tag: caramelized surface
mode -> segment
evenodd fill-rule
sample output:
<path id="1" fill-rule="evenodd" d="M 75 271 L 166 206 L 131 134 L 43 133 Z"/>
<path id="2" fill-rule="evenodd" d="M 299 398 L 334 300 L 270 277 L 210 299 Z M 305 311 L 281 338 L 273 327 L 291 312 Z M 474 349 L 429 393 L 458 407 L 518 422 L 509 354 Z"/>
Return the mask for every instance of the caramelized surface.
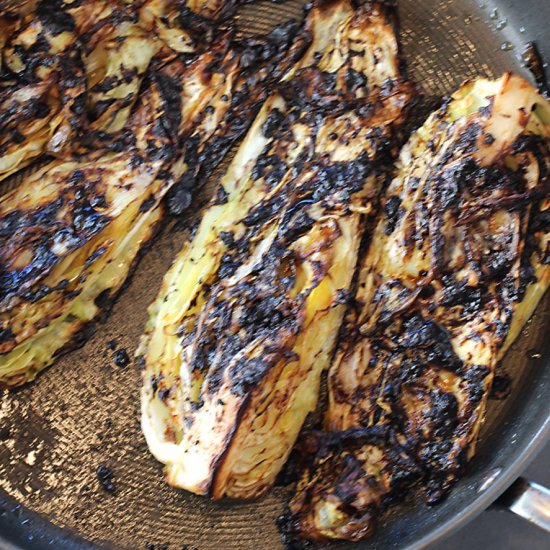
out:
<path id="1" fill-rule="evenodd" d="M 495 81 L 479 80 L 466 84 L 413 135 L 400 154 L 396 175 L 385 196 L 383 209 L 368 253 L 362 262 L 355 308 L 346 321 L 344 336 L 329 374 L 329 407 L 325 417 L 326 435 L 311 437 L 305 459 L 307 465 L 291 507 L 299 533 L 316 541 L 334 538 L 358 540 L 372 533 L 380 514 L 395 500 L 401 500 L 411 486 L 420 482 L 430 505 L 444 497 L 463 471 L 466 461 L 473 455 L 497 364 L 532 312 L 549 284 L 550 274 L 549 259 L 548 190 L 550 107 L 529 83 L 510 73 Z"/>
<path id="2" fill-rule="evenodd" d="M 31 380 L 64 349 L 80 342 L 79 331 L 109 305 L 127 277 L 137 255 L 152 235 L 163 213 L 165 194 L 170 211 L 179 215 L 189 206 L 193 195 L 249 125 L 266 94 L 266 87 L 301 49 L 288 51 L 293 24 L 278 28 L 270 35 L 236 43 L 229 34 L 216 34 L 207 48 L 190 55 L 168 49 L 136 23 L 120 6 L 92 2 L 66 6 L 67 26 L 82 32 L 87 21 L 98 17 L 96 33 L 90 28 L 86 42 L 86 126 L 78 128 L 79 137 L 55 159 L 25 178 L 18 187 L 0 198 L 0 385 L 15 386 Z M 21 78 L 13 85 L 21 91 Z M 62 71 L 58 77 L 72 78 Z"/>
<path id="3" fill-rule="evenodd" d="M 378 5 L 354 8 L 347 1 L 318 3 L 308 15 L 306 27 L 313 41 L 300 61 L 292 68 L 266 102 L 217 189 L 215 198 L 190 243 L 185 245 L 166 276 L 159 296 L 152 307 L 142 352 L 145 367 L 141 423 L 152 453 L 166 465 L 168 483 L 202 494 L 250 499 L 267 491 L 286 460 L 306 416 L 316 406 L 320 373 L 328 367 L 346 304 L 365 221 L 377 207 L 379 195 L 411 95 L 411 85 L 400 80 L 396 42 L 390 13 Z"/>

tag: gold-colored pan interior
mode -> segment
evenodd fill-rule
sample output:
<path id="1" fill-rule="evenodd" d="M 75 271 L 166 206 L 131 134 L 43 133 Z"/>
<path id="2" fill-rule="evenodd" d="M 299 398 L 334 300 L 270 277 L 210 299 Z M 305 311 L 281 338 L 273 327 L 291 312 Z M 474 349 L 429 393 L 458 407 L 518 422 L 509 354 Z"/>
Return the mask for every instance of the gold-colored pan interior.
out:
<path id="1" fill-rule="evenodd" d="M 278 488 L 260 501 L 249 503 L 215 503 L 166 486 L 162 478 L 161 467 L 149 453 L 139 426 L 139 396 L 140 374 L 136 364 L 122 369 L 114 365 L 107 343 L 113 339 L 131 355 L 137 344 L 146 319 L 146 308 L 156 294 L 164 273 L 188 233 L 169 225 L 142 258 L 129 285 L 125 288 L 106 321 L 98 324 L 96 332 L 82 348 L 65 355 L 32 384 L 0 398 L 0 487 L 21 504 L 92 543 L 120 548 L 146 548 L 148 544 L 180 549 L 186 544 L 203 550 L 216 549 L 278 548 L 282 546 L 275 522 L 288 496 L 284 488 Z M 471 0 L 398 0 L 403 51 L 410 74 L 428 98 L 449 93 L 466 78 L 482 75 L 495 76 L 505 70 L 523 71 L 517 58 L 523 39 L 522 32 L 509 26 L 497 31 L 495 26 L 506 16 L 496 17 L 489 2 L 483 9 Z M 512 376 L 512 392 L 507 400 L 491 402 L 480 446 L 480 455 L 490 451 L 491 438 L 516 401 L 526 398 L 531 374 L 545 363 L 548 353 L 549 301 L 548 297 L 506 358 L 503 368 Z M 302 1 L 290 1 L 280 5 L 264 1 L 244 8 L 236 16 L 238 26 L 243 35 L 266 31 L 275 23 L 301 15 Z M 101 463 L 113 469 L 117 493 L 107 494 L 99 485 L 95 471 Z M 403 529 L 409 509 L 425 509 L 424 504 L 411 502 L 394 514 L 405 519 L 393 518 Z M 395 527 L 388 525 L 368 547 L 379 547 L 381 539 Z M 395 532 L 387 540 L 395 540 Z"/>

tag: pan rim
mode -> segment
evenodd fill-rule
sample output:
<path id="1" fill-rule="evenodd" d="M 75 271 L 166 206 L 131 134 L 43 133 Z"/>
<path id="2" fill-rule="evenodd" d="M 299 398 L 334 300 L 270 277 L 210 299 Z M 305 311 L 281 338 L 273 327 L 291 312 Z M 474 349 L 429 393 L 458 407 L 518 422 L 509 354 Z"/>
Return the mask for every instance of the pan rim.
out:
<path id="1" fill-rule="evenodd" d="M 513 458 L 512 463 L 504 467 L 500 476 L 486 488 L 479 490 L 478 495 L 471 503 L 463 507 L 460 512 L 446 521 L 440 526 L 432 530 L 417 541 L 405 547 L 404 550 L 422 550 L 435 542 L 439 542 L 443 540 L 464 527 L 492 505 L 521 475 L 527 467 L 536 457 L 550 439 L 550 413 L 543 420 L 534 431 L 536 432 L 530 436 L 530 443 L 520 449 Z M 544 368 L 550 368 L 550 361 L 548 361 Z M 458 486 L 453 490 L 461 490 Z"/>
<path id="2" fill-rule="evenodd" d="M 502 472 L 492 484 L 479 492 L 467 491 L 472 497 L 471 501 L 463 505 L 456 514 L 446 513 L 442 515 L 440 524 L 411 543 L 400 547 L 409 550 L 420 550 L 444 539 L 462 528 L 478 516 L 500 496 L 517 478 L 534 459 L 543 447 L 550 439 L 550 416 L 542 398 L 535 403 L 529 401 L 538 383 L 550 387 L 550 358 L 541 364 L 539 372 L 517 398 L 517 403 L 511 403 L 517 410 L 522 422 L 528 424 L 528 428 L 521 432 L 521 442 L 503 461 Z M 19 504 L 17 500 L 0 488 L 0 547 L 9 550 L 29 550 L 47 548 L 72 549 L 91 549 L 113 548 L 112 543 L 105 542 L 91 543 L 69 527 L 63 528 L 49 521 L 47 517 Z M 357 548 L 370 548 L 368 540 L 353 547 Z M 490 466 L 481 468 L 477 467 L 477 472 L 490 472 Z M 499 442 L 499 448 L 504 448 L 506 441 Z M 464 486 L 456 486 L 454 491 L 459 492 Z"/>
<path id="3" fill-rule="evenodd" d="M 493 503 L 505 492 L 535 458 L 550 439 L 550 414 L 544 415 L 535 413 L 534 429 L 522 434 L 529 442 L 514 453 L 511 464 L 503 467 L 502 474 L 489 486 L 479 491 L 476 497 L 457 514 L 444 520 L 442 524 L 411 544 L 404 546 L 402 550 L 421 550 L 443 540 L 463 527 L 478 516 Z M 45 517 L 19 504 L 16 499 L 8 495 L 4 490 L 0 488 L 0 510 L 4 511 L 0 516 L 0 546 L 6 550 L 35 550 L 51 547 L 55 540 L 55 549 L 86 550 L 99 550 L 113 547 L 109 544 L 89 542 L 69 528 L 62 528 L 52 523 Z M 357 544 L 356 548 L 368 548 L 369 541 Z M 550 358 L 540 371 L 550 370 Z M 7 535 L 16 524 L 17 530 L 12 538 Z M 17 512 L 6 513 L 11 508 Z M 520 408 L 527 407 L 523 402 Z M 543 417 L 537 420 L 538 415 Z M 461 489 L 456 487 L 456 491 Z"/>

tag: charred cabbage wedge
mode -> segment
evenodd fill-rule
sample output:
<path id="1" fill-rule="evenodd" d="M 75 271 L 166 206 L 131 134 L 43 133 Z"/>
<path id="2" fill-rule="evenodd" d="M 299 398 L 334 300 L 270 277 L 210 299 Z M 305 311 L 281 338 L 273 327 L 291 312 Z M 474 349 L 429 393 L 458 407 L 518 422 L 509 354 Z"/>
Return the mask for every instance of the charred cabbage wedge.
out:
<path id="1" fill-rule="evenodd" d="M 74 5 L 70 2 L 38 2 L 30 12 L 16 15 L 6 12 L 5 16 L 10 25 L 2 42 L 2 69 L 0 73 L 0 181 L 46 153 L 67 157 L 77 146 L 79 137 L 91 131 L 116 132 L 123 128 L 134 104 L 145 72 L 152 58 L 163 43 L 141 26 L 115 3 L 85 0 Z"/>
<path id="2" fill-rule="evenodd" d="M 12 387 L 32 380 L 38 372 L 52 363 L 56 354 L 74 341 L 83 325 L 94 317 L 123 283 L 138 252 L 151 235 L 161 215 L 160 201 L 167 188 L 169 180 L 158 177 L 165 160 L 163 156 L 146 156 L 145 149 L 157 151 L 167 148 L 169 141 L 155 126 L 161 101 L 158 91 L 151 89 L 137 110 L 132 123 L 136 132 L 135 147 L 123 153 L 106 152 L 98 158 L 82 158 L 78 161 L 53 161 L 24 179 L 18 188 L 0 198 L 0 385 Z"/>
<path id="3" fill-rule="evenodd" d="M 84 73 L 74 46 L 76 33 L 50 27 L 39 17 L 31 14 L 18 17 L 6 17 L 11 24 L 2 40 L 0 82 L 0 181 L 28 164 L 49 149 L 54 152 L 62 148 L 73 134 L 73 128 L 83 126 L 82 111 L 78 110 L 79 100 L 83 98 L 85 90 Z"/>
<path id="4" fill-rule="evenodd" d="M 237 46 L 223 36 L 204 53 L 192 60 L 154 61 L 146 89 L 141 93 L 127 128 L 120 132 L 116 143 L 104 147 L 99 137 L 93 152 L 73 160 L 55 160 L 24 179 L 18 187 L 0 198 L 0 385 L 12 387 L 31 380 L 54 360 L 57 353 L 78 341 L 78 331 L 98 314 L 124 282 L 139 251 L 151 236 L 163 210 L 162 198 L 171 190 L 170 205 L 178 213 L 189 204 L 192 190 L 218 163 L 234 141 L 246 130 L 266 93 L 267 82 L 286 63 L 288 32 L 252 42 L 259 59 L 252 76 L 250 69 L 241 67 L 242 56 L 250 45 Z M 92 144 L 96 134 L 92 133 L 88 145 Z"/>
<path id="5" fill-rule="evenodd" d="M 291 505 L 293 527 L 301 536 L 316 540 L 341 539 L 358 540 L 372 533 L 378 517 L 392 502 L 401 499 L 408 488 L 420 482 L 429 503 L 435 503 L 448 492 L 475 451 L 477 439 L 497 363 L 533 311 L 548 286 L 550 274 L 549 220 L 550 106 L 527 81 L 510 73 L 495 81 L 481 79 L 466 84 L 413 135 L 400 154 L 396 176 L 388 190 L 372 243 L 362 264 L 357 295 L 358 311 L 348 317 L 345 336 L 329 373 L 329 406 L 325 420 L 326 434 L 312 434 L 308 439 L 305 472 Z"/>
<path id="6" fill-rule="evenodd" d="M 82 153 L 82 136 L 94 148 L 98 133 L 115 134 L 124 128 L 135 103 L 146 72 L 154 56 L 168 60 L 175 52 L 189 56 L 199 50 L 197 43 L 202 41 L 201 47 L 214 39 L 213 28 L 187 8 L 185 12 L 185 3 L 174 0 L 148 0 L 144 2 L 109 2 L 101 0 L 84 0 L 77 2 L 58 0 L 43 0 L 18 6 L 0 6 L 0 181 L 47 153 L 67 158 L 77 150 Z M 220 16 L 233 3 L 201 2 L 190 7 L 204 10 L 203 16 Z"/>
<path id="7" fill-rule="evenodd" d="M 329 363 L 342 319 L 365 221 L 376 207 L 387 164 L 396 152 L 396 141 L 412 93 L 411 86 L 401 79 L 392 11 L 376 3 L 356 8 L 345 0 L 316 3 L 307 16 L 306 28 L 313 41 L 300 61 L 291 69 L 261 110 L 222 180 L 191 242 L 184 246 L 164 280 L 159 296 L 150 309 L 150 319 L 140 352 L 143 362 L 142 427 L 152 454 L 165 465 L 169 484 L 212 497 L 253 498 L 268 490 L 285 461 L 306 417 L 316 406 L 320 374 Z"/>

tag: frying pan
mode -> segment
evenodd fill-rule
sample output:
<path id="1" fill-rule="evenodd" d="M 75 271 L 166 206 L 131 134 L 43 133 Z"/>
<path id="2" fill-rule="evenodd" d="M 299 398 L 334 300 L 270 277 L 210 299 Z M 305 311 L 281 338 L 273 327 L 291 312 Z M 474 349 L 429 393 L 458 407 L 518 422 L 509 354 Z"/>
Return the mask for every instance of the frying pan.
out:
<path id="1" fill-rule="evenodd" d="M 210 549 L 233 548 L 278 548 L 282 546 L 275 522 L 290 494 L 284 487 L 275 488 L 268 496 L 254 503 L 214 502 L 165 486 L 159 465 L 148 452 L 139 427 L 138 367 L 116 368 L 106 343 L 112 340 L 132 353 L 146 320 L 146 306 L 157 292 L 164 271 L 188 233 L 168 227 L 143 258 L 131 282 L 84 347 L 63 357 L 32 385 L 2 396 L 0 403 L 0 547 L 37 549 L 124 548 L 191 548 Z M 550 530 L 550 497 L 544 491 L 516 479 L 550 434 L 550 339 L 546 338 L 550 324 L 550 296 L 547 296 L 506 358 L 502 368 L 512 379 L 511 395 L 504 401 L 491 401 L 476 457 L 446 502 L 430 509 L 415 495 L 387 517 L 374 537 L 360 545 L 332 545 L 338 548 L 422 548 L 447 535 L 487 508 L 515 481 L 498 503 L 510 507 Z M 546 0 L 399 0 L 403 50 L 411 76 L 429 97 L 449 93 L 465 79 L 479 75 L 496 76 L 506 69 L 529 76 L 519 57 L 524 44 L 535 39 L 544 58 L 550 59 L 550 2 Z M 302 1 L 292 0 L 283 4 L 259 3 L 247 7 L 235 17 L 242 34 L 268 30 L 273 23 L 300 16 Z M 96 470 L 103 463 L 114 472 L 115 493 L 107 493 L 97 481 Z"/>

